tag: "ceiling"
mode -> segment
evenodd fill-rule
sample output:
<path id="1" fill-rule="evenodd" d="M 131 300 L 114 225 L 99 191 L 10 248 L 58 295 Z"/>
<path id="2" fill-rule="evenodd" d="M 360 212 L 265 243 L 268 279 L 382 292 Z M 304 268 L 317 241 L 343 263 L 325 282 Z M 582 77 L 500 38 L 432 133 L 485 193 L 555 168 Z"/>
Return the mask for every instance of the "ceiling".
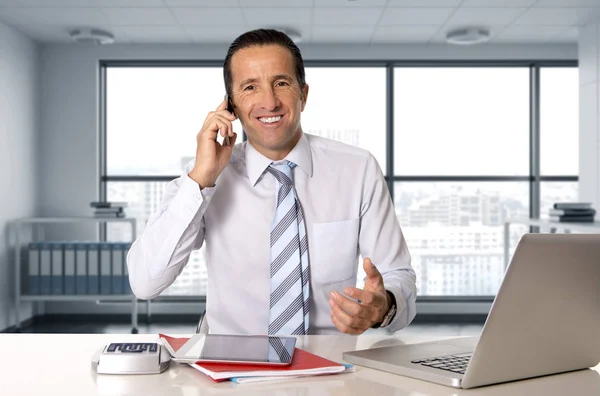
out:
<path id="1" fill-rule="evenodd" d="M 390 43 L 443 43 L 446 32 L 450 29 L 467 25 L 489 28 L 492 36 L 491 43 L 576 43 L 578 27 L 597 20 L 600 13 L 600 0 L 0 0 L 0 19 L 38 41 L 47 43 L 70 42 L 68 32 L 75 28 L 97 28 L 107 30 L 114 34 L 116 43 L 228 43 L 245 31 L 259 27 L 294 28 L 302 33 L 302 43 L 356 43 L 367 44 Z"/>

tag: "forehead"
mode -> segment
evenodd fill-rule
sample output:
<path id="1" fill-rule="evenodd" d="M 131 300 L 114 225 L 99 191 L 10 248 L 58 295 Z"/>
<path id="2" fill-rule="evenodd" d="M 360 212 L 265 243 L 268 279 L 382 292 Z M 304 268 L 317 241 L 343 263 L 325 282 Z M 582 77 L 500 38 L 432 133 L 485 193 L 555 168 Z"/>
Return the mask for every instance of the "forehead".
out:
<path id="1" fill-rule="evenodd" d="M 232 78 L 234 82 L 244 80 L 250 78 L 256 78 L 267 77 L 271 75 L 287 74 L 294 78 L 295 77 L 294 64 L 294 60 L 291 52 L 286 48 L 279 45 L 266 45 L 264 46 L 254 46 L 242 49 L 236 52 L 231 59 L 231 66 Z"/>

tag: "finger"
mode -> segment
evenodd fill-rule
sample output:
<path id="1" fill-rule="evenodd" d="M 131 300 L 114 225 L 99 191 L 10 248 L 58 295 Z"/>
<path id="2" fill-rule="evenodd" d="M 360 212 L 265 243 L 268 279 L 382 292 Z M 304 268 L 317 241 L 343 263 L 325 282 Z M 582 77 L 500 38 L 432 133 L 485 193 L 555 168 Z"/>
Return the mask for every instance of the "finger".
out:
<path id="1" fill-rule="evenodd" d="M 216 121 L 220 117 L 214 112 L 209 112 L 200 131 L 197 136 L 198 139 L 203 138 L 210 140 L 215 140 L 217 137 L 220 127 L 220 126 Z"/>
<path id="2" fill-rule="evenodd" d="M 335 317 L 332 312 L 331 317 L 332 322 L 339 331 L 346 334 L 361 334 L 365 331 L 360 329 L 359 329 L 348 326 L 343 323 L 336 317 Z"/>
<path id="3" fill-rule="evenodd" d="M 228 133 L 229 127 L 227 121 L 217 117 L 214 119 L 215 127 L 219 130 L 219 134 L 223 137 Z"/>
<path id="4" fill-rule="evenodd" d="M 219 127 L 218 128 L 220 132 L 221 136 L 225 137 L 226 136 L 232 136 L 233 132 L 233 127 L 231 121 L 224 117 L 218 114 L 215 114 L 214 118 L 213 116 L 213 121 L 218 123 Z"/>
<path id="5" fill-rule="evenodd" d="M 220 119 L 221 121 L 225 122 L 228 126 L 227 135 L 222 135 L 225 136 L 229 135 L 228 136 L 232 137 L 235 132 L 233 130 L 233 126 L 232 121 L 229 116 L 224 116 L 219 113 L 215 117 Z M 228 114 L 230 113 L 225 112 Z"/>
<path id="6" fill-rule="evenodd" d="M 216 111 L 225 110 L 227 109 L 227 101 L 225 98 L 219 105 L 216 109 Z"/>
<path id="7" fill-rule="evenodd" d="M 378 295 L 370 291 L 356 288 L 345 288 L 344 293 L 349 296 L 360 301 L 361 304 L 371 306 L 376 305 L 378 301 Z"/>
<path id="8" fill-rule="evenodd" d="M 376 267 L 372 262 L 370 258 L 365 258 L 363 261 L 363 267 L 365 272 L 367 276 L 367 279 L 373 287 L 382 286 L 383 284 L 383 279 L 381 274 Z"/>
<path id="9" fill-rule="evenodd" d="M 331 313 L 342 323 L 349 327 L 360 329 L 365 329 L 369 327 L 369 323 L 367 320 L 360 318 L 356 318 L 350 315 L 343 310 L 339 305 L 334 302 L 330 301 Z"/>
<path id="10" fill-rule="evenodd" d="M 223 145 L 223 146 L 225 149 L 232 148 L 235 144 L 237 136 L 237 134 L 235 133 L 233 133 L 233 136 L 229 138 L 229 144 L 226 143 L 226 140 Z"/>
<path id="11" fill-rule="evenodd" d="M 217 112 L 214 113 L 229 119 L 230 121 L 234 121 L 238 118 L 235 115 L 226 110 L 221 110 Z"/>
<path id="12" fill-rule="evenodd" d="M 331 297 L 335 303 L 339 305 L 343 310 L 352 316 L 358 318 L 370 319 L 373 315 L 373 311 L 370 306 L 360 304 L 353 301 L 338 293 L 333 292 Z"/>

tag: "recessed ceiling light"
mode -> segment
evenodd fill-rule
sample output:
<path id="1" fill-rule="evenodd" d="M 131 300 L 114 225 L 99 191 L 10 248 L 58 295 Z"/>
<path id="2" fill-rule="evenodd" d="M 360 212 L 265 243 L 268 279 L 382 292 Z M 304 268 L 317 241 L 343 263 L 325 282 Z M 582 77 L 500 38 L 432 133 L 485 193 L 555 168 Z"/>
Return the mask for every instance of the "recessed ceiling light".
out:
<path id="1" fill-rule="evenodd" d="M 74 41 L 78 43 L 91 44 L 102 44 L 100 45 L 110 44 L 114 42 L 114 37 L 111 33 L 104 31 L 96 29 L 91 29 L 78 29 L 70 31 L 70 36 Z"/>
<path id="2" fill-rule="evenodd" d="M 483 43 L 490 41 L 490 35 L 489 30 L 482 28 L 469 27 L 467 28 L 461 28 L 449 31 L 446 35 L 446 39 L 447 43 L 453 44 L 464 45 L 471 45 Z"/>
<path id="3" fill-rule="evenodd" d="M 281 28 L 274 28 L 284 33 L 289 36 L 292 41 L 297 44 L 301 42 L 302 40 L 302 36 L 301 32 L 295 29 L 291 28 L 283 28 L 279 27 Z"/>

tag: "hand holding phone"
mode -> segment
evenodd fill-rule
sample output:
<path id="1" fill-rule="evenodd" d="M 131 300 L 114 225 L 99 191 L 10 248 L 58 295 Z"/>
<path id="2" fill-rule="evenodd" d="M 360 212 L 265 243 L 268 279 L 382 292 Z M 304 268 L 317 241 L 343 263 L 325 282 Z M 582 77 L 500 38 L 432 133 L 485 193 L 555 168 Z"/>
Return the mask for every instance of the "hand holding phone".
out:
<path id="1" fill-rule="evenodd" d="M 210 187 L 214 185 L 218 177 L 227 165 L 229 161 L 237 135 L 233 130 L 232 123 L 236 118 L 231 112 L 227 111 L 228 104 L 228 100 L 224 99 L 215 111 L 209 112 L 200 131 L 197 135 L 197 143 L 196 162 L 194 167 L 188 176 L 197 182 L 201 188 Z M 217 138 L 219 133 L 224 137 L 224 141 L 222 145 L 218 143 Z"/>

